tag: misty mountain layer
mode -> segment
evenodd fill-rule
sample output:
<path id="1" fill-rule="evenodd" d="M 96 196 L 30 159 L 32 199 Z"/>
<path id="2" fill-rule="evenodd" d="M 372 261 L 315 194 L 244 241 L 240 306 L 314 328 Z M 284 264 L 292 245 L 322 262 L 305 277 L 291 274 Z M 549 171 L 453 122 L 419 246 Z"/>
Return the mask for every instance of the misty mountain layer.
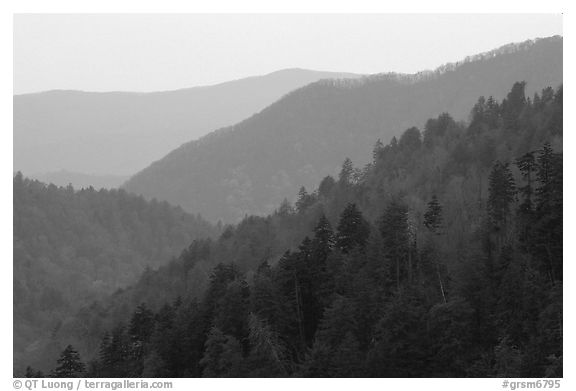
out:
<path id="1" fill-rule="evenodd" d="M 26 176 L 41 174 L 44 179 L 47 173 L 64 170 L 75 173 L 105 175 L 131 175 L 184 143 L 197 138 L 217 128 L 235 123 L 257 112 L 290 91 L 323 78 L 357 77 L 352 74 L 313 71 L 298 69 L 288 69 L 263 76 L 247 78 L 211 86 L 190 88 L 172 91 L 150 93 L 57 91 L 14 96 L 14 171 L 22 171 Z M 83 181 L 77 182 L 78 176 L 70 175 L 66 179 L 76 187 L 84 185 Z M 118 185 L 113 177 L 108 186 Z"/>
<path id="2" fill-rule="evenodd" d="M 326 175 L 335 173 L 346 156 L 357 165 L 364 165 L 377 138 L 386 143 L 409 126 L 422 126 L 427 118 L 447 111 L 457 120 L 466 120 L 470 108 L 481 94 L 502 100 L 511 84 L 520 80 L 526 81 L 528 95 L 548 86 L 556 87 L 562 83 L 562 37 L 553 37 L 504 47 L 431 72 L 408 75 L 385 74 L 353 80 L 319 81 L 294 91 L 257 114 L 233 126 L 221 129 L 180 147 L 131 178 L 124 186 L 127 190 L 150 198 L 154 197 L 181 206 L 187 211 L 200 212 L 209 220 L 237 221 L 246 214 L 267 214 L 286 197 L 295 196 L 300 186 L 311 187 Z"/>

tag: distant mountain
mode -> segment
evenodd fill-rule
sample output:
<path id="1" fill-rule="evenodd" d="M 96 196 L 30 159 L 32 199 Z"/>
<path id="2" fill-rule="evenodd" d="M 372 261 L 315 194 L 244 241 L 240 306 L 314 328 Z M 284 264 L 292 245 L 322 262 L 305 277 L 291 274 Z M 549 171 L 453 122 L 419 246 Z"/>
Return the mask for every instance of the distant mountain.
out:
<path id="1" fill-rule="evenodd" d="M 91 186 L 95 189 L 111 189 L 120 187 L 130 176 L 112 175 L 93 175 L 67 171 L 68 170 L 62 170 L 58 171 L 38 174 L 33 174 L 30 176 L 43 182 L 65 187 L 70 184 L 77 188 L 88 188 Z"/>
<path id="2" fill-rule="evenodd" d="M 325 72 L 297 69 L 288 69 L 261 76 L 252 77 L 210 86 L 189 88 L 172 91 L 145 93 L 113 92 L 102 93 L 61 90 L 14 96 L 14 171 L 21 171 L 26 175 L 64 170 L 79 173 L 102 175 L 132 175 L 187 141 L 197 138 L 216 128 L 233 124 L 259 111 L 292 90 L 324 78 L 358 77 L 352 74 Z M 82 183 L 71 183 L 77 187 Z"/>
<path id="3" fill-rule="evenodd" d="M 300 185 L 313 186 L 324 176 L 336 173 L 345 158 L 350 157 L 357 166 L 367 163 L 367 156 L 378 138 L 386 143 L 407 128 L 415 125 L 422 126 L 425 120 L 441 112 L 449 112 L 456 120 L 466 120 L 471 107 L 481 95 L 502 99 L 515 81 L 526 81 L 528 95 L 548 86 L 557 87 L 562 83 L 562 37 L 557 36 L 508 46 L 430 71 L 413 75 L 381 74 L 354 80 L 319 81 L 292 92 L 259 113 L 231 127 L 223 128 L 180 147 L 131 178 L 124 186 L 128 191 L 168 201 L 213 220 L 236 221 L 246 214 L 261 214 L 269 212 L 287 195 L 296 195 Z"/>

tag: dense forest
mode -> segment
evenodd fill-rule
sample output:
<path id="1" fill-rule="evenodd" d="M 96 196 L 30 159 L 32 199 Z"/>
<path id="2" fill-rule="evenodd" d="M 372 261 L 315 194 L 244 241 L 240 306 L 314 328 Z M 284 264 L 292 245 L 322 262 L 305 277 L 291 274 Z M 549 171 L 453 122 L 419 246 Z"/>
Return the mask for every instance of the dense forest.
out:
<path id="1" fill-rule="evenodd" d="M 270 215 L 286 195 L 295 195 L 301 186 L 315 187 L 326 174 L 336 176 L 345 156 L 361 166 L 370 162 L 369 150 L 378 138 L 387 142 L 411 126 L 423 127 L 428 119 L 446 111 L 457 121 L 466 120 L 471 107 L 482 94 L 502 101 L 514 81 L 525 80 L 530 96 L 548 86 L 559 86 L 562 82 L 562 37 L 551 37 L 515 45 L 509 45 L 456 64 L 440 67 L 436 72 L 425 72 L 412 75 L 381 74 L 359 79 L 321 80 L 291 92 L 260 112 L 232 126 L 217 130 L 199 139 L 185 144 L 130 178 L 124 186 L 127 191 L 179 205 L 191 213 L 199 212 L 210 221 L 221 220 L 225 223 L 238 223 L 246 215 Z"/>
<path id="2" fill-rule="evenodd" d="M 18 173 L 13 177 L 14 201 L 13 235 L 14 257 L 14 339 L 15 365 L 32 359 L 40 363 L 46 360 L 42 350 L 60 349 L 54 339 L 54 334 L 79 308 L 96 299 L 104 297 L 120 287 L 134 283 L 147 267 L 156 268 L 176 255 L 194 239 L 216 237 L 219 230 L 198 216 L 193 216 L 164 202 L 148 201 L 120 190 L 96 190 L 89 188 L 74 190 L 71 186 L 59 187 L 28 179 Z"/>
<path id="3" fill-rule="evenodd" d="M 525 95 L 525 82 L 517 82 L 503 100 L 481 97 L 473 107 L 468 123 L 456 122 L 447 112 L 428 120 L 422 130 L 412 127 L 386 145 L 377 141 L 369 165 L 359 168 L 346 159 L 337 178 L 325 177 L 313 193 L 302 187 L 294 206 L 285 200 L 269 217 L 248 216 L 237 226 L 226 226 L 218 239 L 196 240 L 173 261 L 155 271 L 145 270 L 137 284 L 85 309 L 78 319 L 86 339 L 98 337 L 97 342 L 85 343 L 79 351 L 69 345 L 62 353 L 53 372 L 44 375 L 114 377 L 263 377 L 267 376 L 346 377 L 562 377 L 562 88 L 547 88 L 529 98 Z M 43 376 L 29 366 L 27 376 Z"/>

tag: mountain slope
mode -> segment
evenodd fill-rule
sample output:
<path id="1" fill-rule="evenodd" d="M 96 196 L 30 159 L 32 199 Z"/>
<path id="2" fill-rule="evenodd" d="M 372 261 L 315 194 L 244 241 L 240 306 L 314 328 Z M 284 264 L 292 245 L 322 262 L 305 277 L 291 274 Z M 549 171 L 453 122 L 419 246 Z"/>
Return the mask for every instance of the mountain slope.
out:
<path id="1" fill-rule="evenodd" d="M 91 364 L 88 377 L 298 376 L 325 377 L 455 377 L 562 376 L 562 189 L 563 91 L 546 88 L 532 100 L 525 99 L 524 83 L 516 83 L 503 102 L 479 99 L 472 109 L 470 124 L 456 123 L 447 113 L 428 120 L 423 133 L 407 128 L 398 141 L 376 147 L 371 162 L 361 175 L 352 175 L 347 163 L 338 179 L 325 178 L 314 193 L 300 195 L 295 209 L 284 203 L 270 217 L 247 216 L 239 225 L 227 227 L 218 240 L 196 240 L 176 259 L 157 270 L 144 272 L 137 284 L 85 309 L 58 331 L 62 348 L 72 343 Z"/>
<path id="2" fill-rule="evenodd" d="M 21 171 L 28 175 L 64 170 L 86 174 L 111 175 L 131 175 L 185 142 L 199 137 L 216 128 L 232 124 L 249 116 L 293 90 L 309 83 L 325 78 L 355 77 L 355 75 L 297 69 L 289 69 L 262 76 L 252 77 L 210 86 L 151 93 L 56 91 L 14 96 L 14 171 Z M 102 159 L 102 151 L 106 151 L 106 158 Z"/>
<path id="3" fill-rule="evenodd" d="M 41 361 L 43 357 L 37 351 L 51 339 L 51 332 L 78 308 L 97 298 L 108 295 L 117 289 L 134 282 L 146 267 L 157 267 L 179 253 L 193 239 L 212 237 L 218 233 L 217 229 L 199 217 L 186 214 L 182 209 L 173 207 L 164 202 L 147 202 L 143 198 L 127 194 L 124 190 L 96 191 L 92 188 L 76 191 L 71 188 L 58 187 L 27 179 L 18 173 L 14 178 L 14 238 L 14 360 L 17 365 L 22 359 Z"/>
<path id="4" fill-rule="evenodd" d="M 456 120 L 466 119 L 469 109 L 480 95 L 493 95 L 497 100 L 504 97 L 508 87 L 516 81 L 525 80 L 530 94 L 547 86 L 557 87 L 562 81 L 562 37 L 553 37 L 504 47 L 453 65 L 445 66 L 434 72 L 426 72 L 414 75 L 379 75 L 356 80 L 334 81 L 320 81 L 296 90 L 257 114 L 231 127 L 221 129 L 180 147 L 131 178 L 124 186 L 128 191 L 168 201 L 190 211 L 201 211 L 206 218 L 213 220 L 236 221 L 246 214 L 260 214 L 269 212 L 287 195 L 296 193 L 299 185 L 312 186 L 324 176 L 335 172 L 346 156 L 358 164 L 368 163 L 366 157 L 378 138 L 386 142 L 411 125 L 422 126 L 426 119 L 440 112 L 450 112 Z"/>

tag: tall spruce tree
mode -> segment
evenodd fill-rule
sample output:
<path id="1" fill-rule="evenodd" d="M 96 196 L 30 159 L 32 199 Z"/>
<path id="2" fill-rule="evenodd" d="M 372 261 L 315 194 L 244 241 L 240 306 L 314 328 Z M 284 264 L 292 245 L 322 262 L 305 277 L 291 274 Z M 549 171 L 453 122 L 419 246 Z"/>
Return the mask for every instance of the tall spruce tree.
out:
<path id="1" fill-rule="evenodd" d="M 402 280 L 410 275 L 409 254 L 409 238 L 408 209 L 404 204 L 394 199 L 386 208 L 379 221 L 378 227 L 382 236 L 386 255 L 390 263 L 391 271 L 391 275 L 393 275 L 396 282 L 396 287 L 399 292 Z"/>
<path id="2" fill-rule="evenodd" d="M 424 224 L 427 229 L 436 234 L 441 227 L 443 220 L 442 211 L 442 207 L 439 202 L 436 195 L 433 195 L 432 199 L 429 203 L 426 211 L 424 215 Z"/>
<path id="3" fill-rule="evenodd" d="M 563 189 L 562 158 L 560 154 L 554 152 L 547 142 L 538 153 L 537 161 L 538 165 L 537 174 L 539 185 L 536 191 L 536 222 L 534 243 L 536 254 L 539 259 L 545 260 L 547 272 L 551 283 L 562 279 L 563 272 L 562 267 L 562 249 L 563 239 L 562 235 L 563 207 Z"/>
<path id="4" fill-rule="evenodd" d="M 488 209 L 491 222 L 494 227 L 498 229 L 506 225 L 511 211 L 511 204 L 515 201 L 516 189 L 514 179 L 509 168 L 509 164 L 496 161 L 489 176 L 489 188 Z"/>
<path id="5" fill-rule="evenodd" d="M 83 375 L 86 368 L 85 364 L 81 361 L 79 353 L 69 344 L 62 353 L 60 357 L 57 361 L 58 365 L 53 373 L 55 377 L 62 378 L 66 378 L 79 377 Z"/>
<path id="6" fill-rule="evenodd" d="M 349 203 L 342 213 L 340 219 L 337 229 L 336 238 L 336 247 L 345 254 L 355 248 L 363 249 L 369 236 L 370 230 L 368 222 L 363 217 L 360 211 L 354 203 Z"/>
<path id="7" fill-rule="evenodd" d="M 341 170 L 339 174 L 339 183 L 345 185 L 349 184 L 353 181 L 354 167 L 352 162 L 350 158 L 346 158 L 343 163 Z"/>

